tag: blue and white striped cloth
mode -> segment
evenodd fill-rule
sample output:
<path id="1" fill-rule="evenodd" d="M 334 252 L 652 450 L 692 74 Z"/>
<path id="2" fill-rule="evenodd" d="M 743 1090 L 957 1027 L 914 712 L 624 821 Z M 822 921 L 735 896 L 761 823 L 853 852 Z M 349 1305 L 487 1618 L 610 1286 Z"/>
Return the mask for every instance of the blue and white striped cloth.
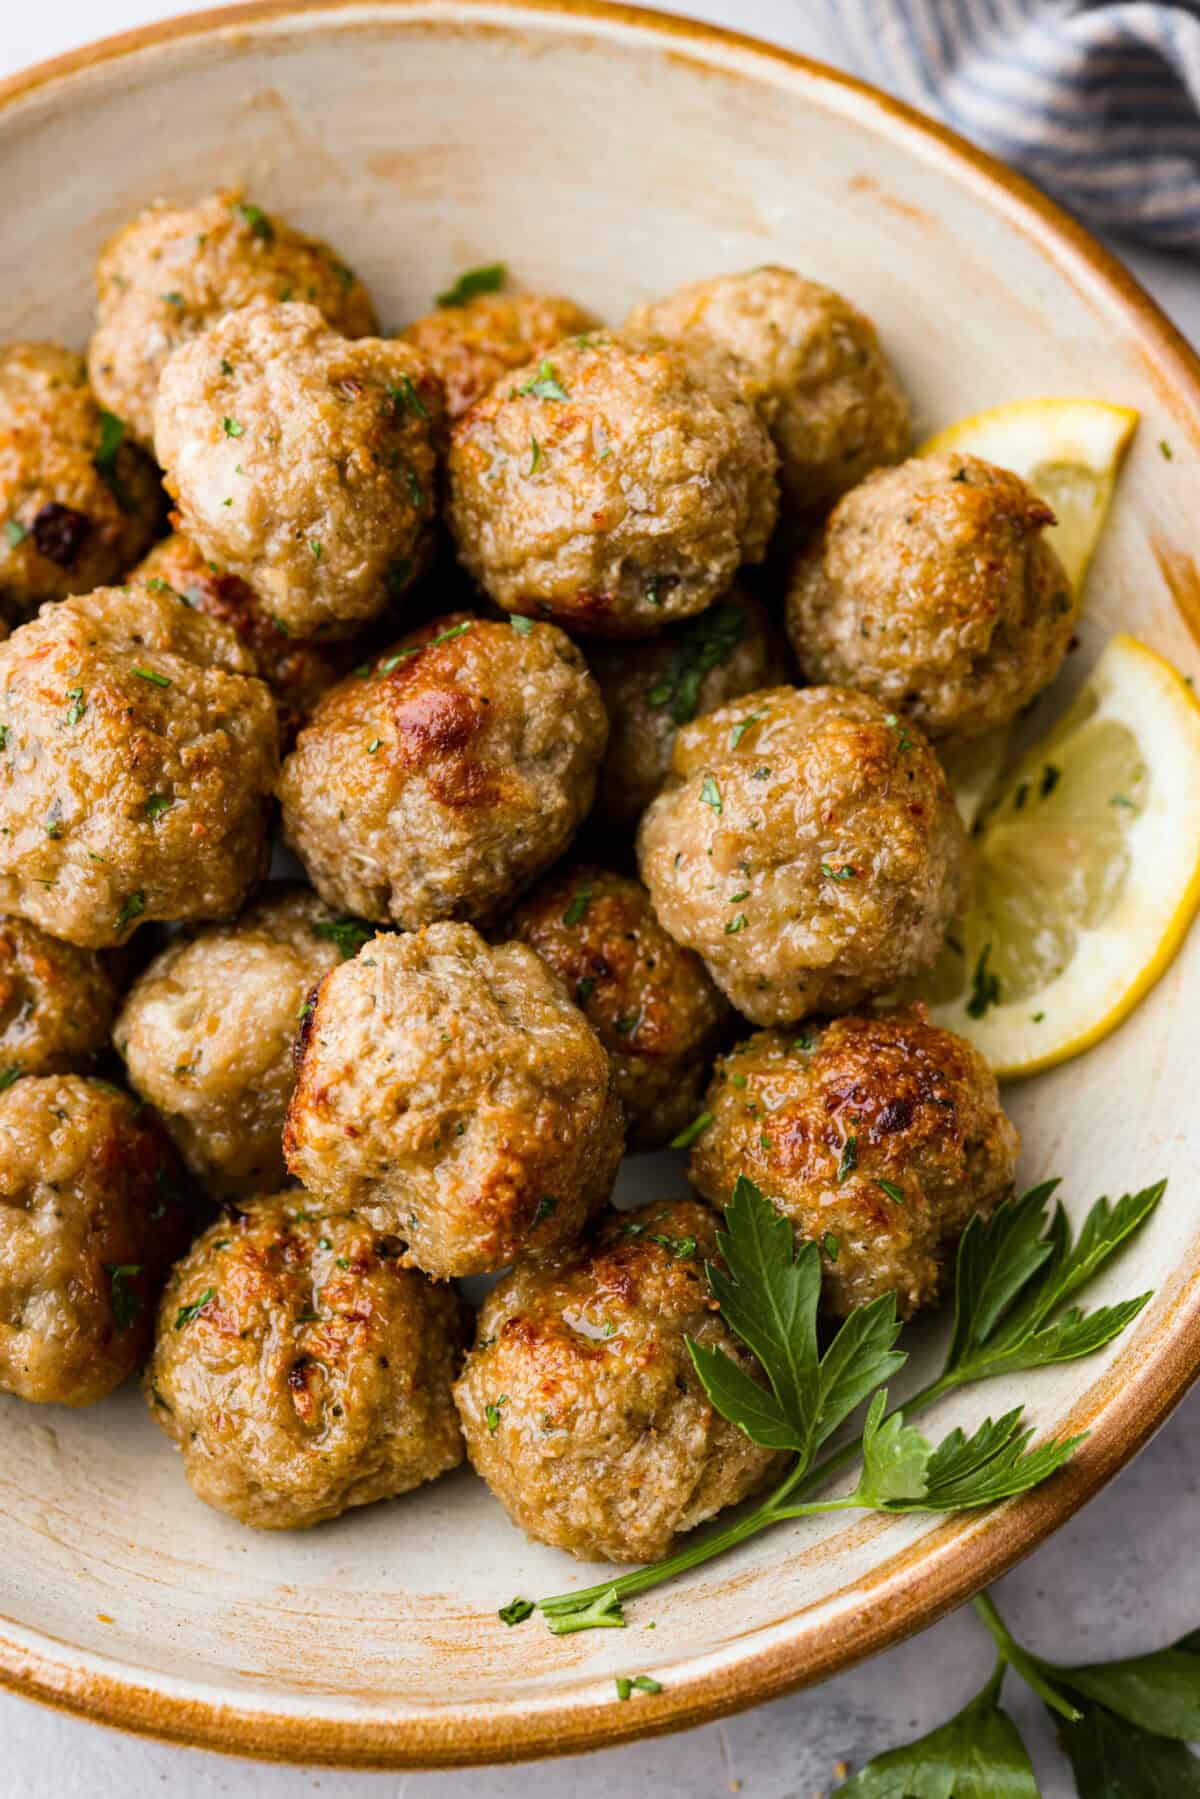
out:
<path id="1" fill-rule="evenodd" d="M 1200 250 L 1200 0 L 1161 4 L 1141 0 L 826 0 L 850 65 L 867 78 L 932 114 L 1023 171 L 1092 227 L 1166 249 Z"/>

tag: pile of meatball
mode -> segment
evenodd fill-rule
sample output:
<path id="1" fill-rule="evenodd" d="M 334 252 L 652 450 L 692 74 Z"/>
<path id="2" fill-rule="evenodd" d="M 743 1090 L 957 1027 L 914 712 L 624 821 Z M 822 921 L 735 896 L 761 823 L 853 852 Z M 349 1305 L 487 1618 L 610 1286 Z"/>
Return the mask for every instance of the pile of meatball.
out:
<path id="1" fill-rule="evenodd" d="M 973 1047 L 888 997 L 932 963 L 963 902 L 969 850 L 940 754 L 1015 716 L 1055 674 L 1072 640 L 1077 598 L 1043 532 L 1053 516 L 1016 475 L 964 454 L 910 459 L 909 403 L 868 319 L 830 288 L 775 265 L 687 286 L 608 329 L 572 300 L 506 290 L 499 269 L 476 272 L 408 329 L 384 337 L 365 289 L 337 254 L 233 192 L 144 212 L 103 249 L 88 357 L 42 342 L 0 348 L 0 1390 L 33 1402 L 94 1404 L 134 1374 L 200 1498 L 255 1527 L 303 1527 L 403 1493 L 469 1460 L 520 1528 L 581 1557 L 646 1560 L 771 1477 L 776 1461 L 713 1411 L 691 1362 L 686 1337 L 752 1365 L 712 1300 L 704 1272 L 734 1180 L 747 1175 L 821 1254 L 829 1315 L 893 1291 L 904 1317 L 935 1301 L 960 1231 L 1011 1191 L 1018 1138 Z M 691 1175 L 636 1212 L 611 1205 L 623 1154 L 686 1146 Z M 304 878 L 265 882 L 276 818 Z M 477 1316 L 453 1283 L 500 1273 Z"/>

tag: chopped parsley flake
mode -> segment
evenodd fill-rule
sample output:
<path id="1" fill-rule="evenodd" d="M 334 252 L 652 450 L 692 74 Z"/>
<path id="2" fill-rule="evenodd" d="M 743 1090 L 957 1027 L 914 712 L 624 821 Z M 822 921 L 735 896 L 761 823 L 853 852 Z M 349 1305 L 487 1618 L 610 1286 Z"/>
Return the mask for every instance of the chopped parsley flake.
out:
<path id="1" fill-rule="evenodd" d="M 510 618 L 510 624 L 513 630 L 521 635 L 529 635 L 533 628 L 533 621 L 525 616 L 513 614 Z"/>
<path id="2" fill-rule="evenodd" d="M 495 1403 L 488 1402 L 485 1407 L 485 1419 L 489 1435 L 495 1435 L 500 1422 L 501 1408 L 508 1400 L 508 1395 L 502 1394 Z"/>
<path id="3" fill-rule="evenodd" d="M 111 1305 L 114 1323 L 119 1333 L 123 1333 L 132 1327 L 141 1315 L 144 1308 L 143 1296 L 128 1283 L 142 1273 L 142 1264 L 105 1264 L 105 1270 L 109 1278 Z"/>
<path id="4" fill-rule="evenodd" d="M 429 415 L 410 376 L 404 373 L 397 383 L 388 385 L 387 392 L 392 404 L 393 416 L 399 416 L 407 409 L 417 417 L 428 419 Z"/>
<path id="5" fill-rule="evenodd" d="M 15 548 L 29 535 L 27 528 L 15 519 L 8 519 L 4 527 L 5 535 L 8 545 Z"/>
<path id="6" fill-rule="evenodd" d="M 735 605 L 719 605 L 673 632 L 674 646 L 668 668 L 647 694 L 648 704 L 656 709 L 667 707 L 676 725 L 686 724 L 695 717 L 702 683 L 707 674 L 725 661 L 744 636 L 748 623 L 746 613 Z"/>
<path id="7" fill-rule="evenodd" d="M 989 942 L 983 949 L 977 961 L 972 977 L 972 991 L 966 1005 L 967 1015 L 978 1020 L 984 1017 L 990 1007 L 1000 1003 L 1001 993 L 999 977 L 987 968 L 992 946 Z"/>
<path id="8" fill-rule="evenodd" d="M 546 1195 L 541 1198 L 531 1224 L 531 1229 L 535 1229 L 554 1214 L 558 1206 L 558 1200 L 555 1196 Z"/>
<path id="9" fill-rule="evenodd" d="M 194 1302 L 179 1307 L 174 1323 L 174 1328 L 177 1332 L 195 1319 L 216 1296 L 216 1289 L 210 1285 Z"/>
<path id="10" fill-rule="evenodd" d="M 903 1208 L 907 1208 L 907 1203 L 903 1190 L 895 1183 L 878 1178 L 875 1183 L 888 1198 Z"/>
<path id="11" fill-rule="evenodd" d="M 594 890 L 590 882 L 577 889 L 562 916 L 562 923 L 568 927 L 574 927 L 581 923 L 586 915 Z"/>
<path id="12" fill-rule="evenodd" d="M 69 704 L 65 719 L 66 727 L 73 727 L 78 724 L 86 709 L 86 701 L 83 688 L 76 687 L 68 690 L 67 697 Z"/>
<path id="13" fill-rule="evenodd" d="M 145 908 L 145 896 L 143 890 L 137 890 L 126 898 L 114 920 L 114 930 L 118 932 L 123 931 L 133 920 L 142 915 Z"/>
<path id="14" fill-rule="evenodd" d="M 701 802 L 709 806 L 716 814 L 721 815 L 723 808 L 722 796 L 716 780 L 710 775 L 706 775 L 701 786 L 700 796 Z"/>
<path id="15" fill-rule="evenodd" d="M 226 415 L 222 421 L 222 428 L 225 435 L 230 438 L 240 438 L 243 434 L 244 428 L 238 421 Z"/>
<path id="16" fill-rule="evenodd" d="M 595 988 L 595 979 L 591 977 L 582 977 L 576 982 L 575 993 L 577 1005 L 584 1006 L 590 998 Z"/>
<path id="17" fill-rule="evenodd" d="M 739 913 L 725 925 L 725 934 L 730 935 L 739 933 L 747 928 L 749 922 L 746 913 Z"/>
<path id="18" fill-rule="evenodd" d="M 845 882 L 856 878 L 857 871 L 852 864 L 842 863 L 835 866 L 824 862 L 820 864 L 821 873 L 833 880 L 840 882 Z"/>
<path id="19" fill-rule="evenodd" d="M 554 365 L 544 357 L 539 364 L 538 374 L 518 390 L 521 395 L 531 395 L 542 400 L 561 401 L 569 400 L 569 396 L 558 380 Z"/>
<path id="20" fill-rule="evenodd" d="M 768 715 L 766 711 L 749 714 L 737 723 L 732 729 L 730 735 L 730 749 L 736 749 L 747 732 L 751 729 L 753 725 L 766 719 Z"/>
<path id="21" fill-rule="evenodd" d="M 132 672 L 135 676 L 147 682 L 163 689 L 170 688 L 173 684 L 171 679 L 142 665 L 133 665 Z"/>
<path id="22" fill-rule="evenodd" d="M 172 807 L 173 801 L 169 796 L 153 792 L 144 803 L 143 810 L 146 817 L 152 822 Z"/>
<path id="23" fill-rule="evenodd" d="M 527 473 L 530 477 L 537 471 L 541 457 L 541 450 L 538 440 L 531 434 L 530 445 L 531 443 L 530 461 Z"/>
<path id="24" fill-rule="evenodd" d="M 663 1692 L 662 1685 L 651 1677 L 641 1675 L 633 1677 L 616 1677 L 615 1682 L 618 1699 L 626 1702 L 634 1691 L 655 1694 Z"/>
<path id="25" fill-rule="evenodd" d="M 507 1605 L 499 1609 L 498 1616 L 507 1626 L 512 1627 L 523 1622 L 531 1616 L 535 1609 L 533 1603 L 522 1598 L 517 1597 Z"/>
<path id="26" fill-rule="evenodd" d="M 234 204 L 234 209 L 250 229 L 253 235 L 264 241 L 271 241 L 274 236 L 274 229 L 270 219 L 259 206 L 238 200 Z"/>
<path id="27" fill-rule="evenodd" d="M 837 1172 L 836 1181 L 838 1185 L 843 1184 L 857 1168 L 858 1160 L 858 1138 L 856 1132 L 851 1132 L 846 1138 L 843 1144 Z"/>
<path id="28" fill-rule="evenodd" d="M 507 273 L 507 266 L 502 261 L 467 271 L 460 275 L 450 288 L 436 296 L 437 305 L 442 308 L 460 307 L 478 295 L 496 292 L 503 287 Z"/>
<path id="29" fill-rule="evenodd" d="M 670 1143 L 670 1148 L 681 1149 L 690 1147 L 714 1121 L 714 1116 L 709 1110 L 701 1114 L 672 1139 Z"/>
<path id="30" fill-rule="evenodd" d="M 376 935 L 376 927 L 353 915 L 346 915 L 336 919 L 319 921 L 313 926 L 314 934 L 323 939 L 334 942 L 343 960 L 351 959 L 363 945 Z"/>
<path id="31" fill-rule="evenodd" d="M 0 1092 L 6 1091 L 19 1079 L 23 1071 L 22 1066 L 18 1064 L 4 1069 L 0 1074 Z"/>

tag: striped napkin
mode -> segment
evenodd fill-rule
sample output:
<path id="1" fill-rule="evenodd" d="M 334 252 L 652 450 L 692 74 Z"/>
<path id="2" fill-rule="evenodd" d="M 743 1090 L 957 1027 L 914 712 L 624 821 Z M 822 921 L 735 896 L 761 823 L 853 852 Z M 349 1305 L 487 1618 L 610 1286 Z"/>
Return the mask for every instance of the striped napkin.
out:
<path id="1" fill-rule="evenodd" d="M 1161 4 L 1135 0 L 825 0 L 848 63 L 866 78 L 929 112 L 1026 173 L 1093 228 L 1168 249 L 1200 250 L 1200 0 Z"/>

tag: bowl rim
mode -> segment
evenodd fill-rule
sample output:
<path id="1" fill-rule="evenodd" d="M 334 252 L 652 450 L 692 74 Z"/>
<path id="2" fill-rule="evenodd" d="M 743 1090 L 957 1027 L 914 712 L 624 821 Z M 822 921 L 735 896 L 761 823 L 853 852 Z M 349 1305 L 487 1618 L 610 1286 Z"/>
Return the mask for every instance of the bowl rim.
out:
<path id="1" fill-rule="evenodd" d="M 533 1707 L 461 1707 L 403 1717 L 308 1715 L 214 1702 L 179 1682 L 138 1680 L 126 1667 L 0 1618 L 0 1687 L 73 1715 L 178 1745 L 286 1763 L 369 1769 L 472 1766 L 603 1748 L 704 1723 L 824 1680 L 928 1627 L 1009 1569 L 1062 1525 L 1147 1443 L 1200 1373 L 1200 1254 L 1180 1277 L 1151 1345 L 1087 1409 L 1095 1415 L 1091 1436 L 1069 1465 L 1047 1485 L 988 1514 L 985 1528 L 941 1527 L 857 1588 L 863 1603 L 847 1618 L 794 1615 L 790 1633 L 715 1669 L 684 1663 L 661 1693 L 627 1707 L 564 1695 Z M 1061 273 L 1117 310 L 1196 448 L 1200 451 L 1200 358 L 1124 264 L 1031 182 L 940 123 L 854 76 L 807 56 L 729 28 L 614 0 L 368 0 L 402 26 L 405 14 L 441 12 L 459 27 L 487 11 L 511 13 L 513 30 L 547 17 L 625 27 L 676 55 L 707 51 L 700 65 L 711 70 L 723 55 L 762 65 L 762 77 L 787 77 L 851 95 L 867 115 L 937 152 L 940 166 L 1029 236 Z M 333 24 L 362 0 L 244 0 L 240 3 L 178 15 L 96 40 L 0 80 L 0 111 L 74 76 L 159 47 L 323 15 Z"/>

